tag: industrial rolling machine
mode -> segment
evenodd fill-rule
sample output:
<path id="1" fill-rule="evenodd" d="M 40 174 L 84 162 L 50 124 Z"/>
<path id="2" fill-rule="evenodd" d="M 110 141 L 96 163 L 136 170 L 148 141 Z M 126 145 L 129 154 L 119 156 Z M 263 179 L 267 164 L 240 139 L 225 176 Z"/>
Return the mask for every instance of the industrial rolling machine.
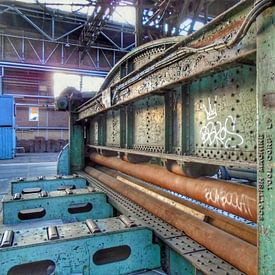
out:
<path id="1" fill-rule="evenodd" d="M 58 110 L 70 110 L 70 144 L 62 152 L 58 166 L 59 174 L 75 174 L 74 176 L 60 177 L 53 179 L 21 180 L 11 183 L 11 192 L 3 201 L 3 225 L 1 232 L 0 264 L 8 274 L 17 274 L 18 270 L 32 268 L 34 263 L 41 263 L 56 274 L 127 274 L 139 271 L 143 274 L 152 269 L 167 274 L 273 274 L 275 269 L 275 223 L 274 219 L 275 195 L 273 186 L 274 174 L 274 141 L 275 71 L 275 12 L 274 1 L 263 0 L 256 1 L 242 1 L 195 33 L 187 37 L 161 39 L 137 48 L 128 54 L 111 70 L 97 94 L 86 102 L 68 90 L 56 100 Z M 257 176 L 257 183 L 251 185 L 236 181 L 224 181 L 216 178 L 220 167 L 242 171 L 253 171 Z M 27 228 L 26 218 L 38 222 L 31 228 Z M 18 260 L 11 256 L 18 252 Z M 55 219 L 60 219 L 62 223 L 55 223 Z M 33 255 L 33 249 L 40 252 Z M 65 179 L 73 182 L 64 183 Z"/>

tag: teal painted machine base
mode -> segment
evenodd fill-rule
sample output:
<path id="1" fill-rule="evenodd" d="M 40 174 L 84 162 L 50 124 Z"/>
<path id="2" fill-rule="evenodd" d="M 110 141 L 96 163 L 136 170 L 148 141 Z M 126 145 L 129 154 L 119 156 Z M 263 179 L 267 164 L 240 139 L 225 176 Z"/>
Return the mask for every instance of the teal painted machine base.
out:
<path id="1" fill-rule="evenodd" d="M 171 275 L 210 274 L 225 274 L 229 269 L 231 275 L 241 275 L 239 271 L 217 257 L 179 231 L 149 213 L 140 207 L 126 200 L 87 178 L 76 176 L 57 177 L 20 180 L 11 182 L 10 195 L 5 196 L 3 200 L 3 220 L 4 224 L 0 226 L 0 275 L 59 274 L 65 275 L 88 274 L 113 274 L 125 274 L 158 268 Z M 27 216 L 32 218 L 22 219 L 22 212 Z M 114 213 L 123 214 L 118 217 L 113 217 Z M 44 210 L 44 216 L 39 216 Z"/>
<path id="2" fill-rule="evenodd" d="M 16 196 L 5 196 L 2 202 L 3 204 L 3 224 L 14 224 L 24 222 L 48 220 L 56 219 L 60 219 L 64 222 L 82 221 L 89 218 L 96 219 L 113 217 L 113 207 L 107 202 L 107 198 L 105 194 L 101 192 L 97 192 L 91 187 L 84 189 L 77 189 L 58 191 L 52 191 L 48 193 L 46 197 L 41 197 L 42 192 L 38 193 L 23 194 L 16 199 Z"/>
<path id="3" fill-rule="evenodd" d="M 1 275 L 8 274 L 22 274 L 24 273 L 17 273 L 19 269 L 27 270 L 24 274 L 29 274 L 35 267 L 37 273 L 37 269 L 40 264 L 44 263 L 44 271 L 51 269 L 52 273 L 57 275 L 82 274 L 104 275 L 105 274 L 125 274 L 136 271 L 156 268 L 160 266 L 160 249 L 158 245 L 152 243 L 153 236 L 150 230 L 140 226 L 129 228 L 118 218 L 112 218 L 108 219 L 95 221 L 101 233 L 92 233 L 85 222 L 72 223 L 56 227 L 57 237 L 53 240 L 49 239 L 49 229 L 45 228 L 40 228 L 16 231 L 13 238 L 11 246 L 0 248 L 0 256 Z M 45 263 L 50 263 L 50 265 L 45 267 Z M 33 263 L 30 265 L 25 265 L 29 263 Z"/>
<path id="4" fill-rule="evenodd" d="M 62 189 L 68 188 L 72 189 L 79 188 L 84 188 L 88 186 L 86 179 L 76 176 L 58 176 L 54 177 L 42 177 L 31 179 L 32 178 L 28 179 L 19 178 L 19 179 L 15 181 L 11 181 L 10 186 L 10 192 L 12 196 L 16 193 L 21 193 L 27 188 L 40 188 L 45 191 L 48 192 L 57 190 L 61 188 Z"/>

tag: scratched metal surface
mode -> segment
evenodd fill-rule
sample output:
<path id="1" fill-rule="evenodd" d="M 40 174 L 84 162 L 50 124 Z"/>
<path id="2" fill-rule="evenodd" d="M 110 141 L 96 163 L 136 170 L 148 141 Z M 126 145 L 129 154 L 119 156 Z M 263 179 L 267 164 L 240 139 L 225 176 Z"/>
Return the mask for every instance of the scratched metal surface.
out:
<path id="1" fill-rule="evenodd" d="M 87 185 L 86 180 L 82 178 L 77 178 L 70 176 L 62 176 L 61 178 L 55 177 L 46 177 L 40 180 L 36 178 L 20 179 L 13 181 L 11 181 L 10 186 L 10 194 L 13 195 L 16 193 L 20 193 L 26 188 L 40 188 L 45 191 L 49 192 L 52 191 L 57 190 L 57 188 L 64 186 L 75 186 L 75 188 L 85 188 Z"/>
<path id="2" fill-rule="evenodd" d="M 247 34 L 238 44 L 231 48 L 224 48 L 220 50 L 213 50 L 205 53 L 183 54 L 183 50 L 185 46 L 197 48 L 216 42 L 222 41 L 227 37 L 234 37 L 247 14 L 250 8 L 251 1 L 247 1 L 236 7 L 197 33 L 184 39 L 182 45 L 172 48 L 168 51 L 159 45 L 144 50 L 141 55 L 133 55 L 131 59 L 122 61 L 116 70 L 124 71 L 126 62 L 134 62 L 133 69 L 124 75 L 114 74 L 115 79 L 108 78 L 112 85 L 105 84 L 105 88 L 96 98 L 80 108 L 78 119 L 88 118 L 87 123 L 90 127 L 88 145 L 101 146 L 108 150 L 112 148 L 125 150 L 129 153 L 137 152 L 160 154 L 155 158 L 179 160 L 178 156 L 183 158 L 179 161 L 190 161 L 204 163 L 227 166 L 246 167 L 254 167 L 257 161 L 256 154 L 256 114 L 250 110 L 256 110 L 256 80 L 255 57 L 256 41 L 255 37 L 256 29 L 253 23 Z M 129 105 L 133 106 L 133 114 L 128 113 Z M 160 58 L 154 59 L 158 54 Z"/>
<path id="3" fill-rule="evenodd" d="M 244 65 L 240 65 L 220 72 L 211 74 L 182 87 L 176 88 L 172 91 L 172 98 L 171 105 L 165 106 L 164 95 L 155 95 L 138 100 L 133 103 L 134 109 L 133 122 L 133 149 L 143 151 L 161 153 L 165 153 L 165 131 L 172 131 L 172 153 L 217 160 L 221 163 L 226 160 L 243 162 L 248 163 L 256 163 L 256 118 L 255 113 L 249 110 L 256 110 L 256 72 L 254 66 Z M 124 134 L 120 129 L 119 109 L 118 111 L 109 111 L 107 117 L 106 146 L 120 147 L 120 135 Z M 166 111 L 172 111 L 172 130 L 165 123 L 165 119 Z"/>
<path id="4" fill-rule="evenodd" d="M 106 125 L 107 125 L 106 130 L 106 145 L 118 147 L 120 146 L 120 110 L 111 110 L 107 112 Z"/>
<path id="5" fill-rule="evenodd" d="M 259 118 L 258 125 L 258 169 L 257 173 L 258 189 L 258 196 L 259 242 L 259 264 L 260 262 L 259 274 L 274 274 L 275 266 L 275 217 L 274 213 L 275 207 L 275 190 L 274 186 L 275 174 L 275 126 L 274 90 L 275 84 L 275 58 L 274 54 L 275 44 L 275 30 L 274 26 L 275 14 L 275 6 L 265 11 L 257 20 L 259 30 L 257 60 L 257 71 L 258 81 L 257 86 L 258 114 Z"/>
<path id="6" fill-rule="evenodd" d="M 191 132 L 192 139 L 190 144 L 191 150 L 196 156 L 209 158 L 256 162 L 256 115 L 252 110 L 256 110 L 256 71 L 254 66 L 250 66 L 242 65 L 198 80 L 192 83 L 190 87 L 190 103 L 189 107 Z"/>
<path id="7" fill-rule="evenodd" d="M 134 68 L 135 70 L 140 68 L 147 63 L 148 63 L 148 60 L 152 59 L 158 56 L 166 50 L 166 45 L 160 45 L 162 46 L 158 46 L 146 51 L 145 51 L 134 58 L 133 62 L 134 64 Z M 116 82 L 118 82 L 117 80 Z"/>
<path id="8" fill-rule="evenodd" d="M 98 145 L 99 144 L 98 141 L 98 121 L 95 117 L 94 119 L 92 119 L 90 123 L 89 134 L 89 140 L 91 143 L 92 144 Z"/>
<path id="9" fill-rule="evenodd" d="M 115 105 L 128 101 L 165 87 L 169 88 L 169 85 L 182 80 L 187 81 L 194 76 L 202 73 L 208 70 L 208 73 L 217 66 L 233 61 L 244 54 L 244 55 L 255 48 L 255 28 L 253 25 L 249 32 L 239 44 L 230 49 L 226 49 L 211 51 L 206 54 L 205 53 L 201 53 L 190 55 L 186 55 L 179 59 L 173 62 L 173 58 L 179 57 L 181 51 L 184 47 L 172 52 L 150 66 L 143 71 L 136 73 L 136 75 L 131 78 L 119 82 L 110 89 L 117 94 L 112 103 Z M 234 36 L 237 32 L 244 18 L 245 14 L 237 13 L 230 18 L 230 24 L 220 24 L 207 32 L 207 36 L 202 36 L 191 42 L 188 46 L 198 47 L 203 45 L 210 44 L 213 40 L 220 41 L 227 35 Z"/>
<path id="10" fill-rule="evenodd" d="M 113 216 L 113 208 L 107 201 L 106 195 L 101 192 L 90 192 L 84 189 L 75 189 L 73 194 L 69 195 L 64 191 L 54 191 L 50 192 L 48 197 L 40 197 L 39 194 L 24 194 L 20 200 L 14 200 L 9 196 L 5 196 L 3 202 L 3 224 L 7 224 L 28 223 L 33 220 L 40 221 L 45 220 L 60 219 L 65 222 L 81 221 L 90 218 L 96 219 L 101 218 L 107 218 Z M 20 216 L 20 212 L 24 210 L 29 210 L 30 213 L 36 210 L 34 209 L 43 209 L 45 213 L 35 217 L 23 218 Z M 70 212 L 69 209 L 72 208 L 82 207 L 90 204 L 90 208 L 74 212 Z"/>
<path id="11" fill-rule="evenodd" d="M 183 146 L 184 146 L 182 137 L 184 132 L 183 125 L 184 121 L 183 112 L 185 112 L 185 109 L 186 99 L 184 95 L 184 92 L 182 87 L 178 87 L 173 91 L 172 98 L 172 106 L 171 106 L 173 114 L 173 121 L 172 130 L 173 134 L 172 149 L 172 153 L 175 154 L 179 154 L 179 155 L 183 153 Z"/>
<path id="12" fill-rule="evenodd" d="M 1 267 L 0 274 L 8 274 L 11 268 L 26 263 L 31 263 L 39 264 L 39 261 L 50 260 L 55 267 L 54 274 L 99 274 L 127 274 L 137 270 L 158 268 L 160 265 L 160 253 L 158 244 L 152 243 L 152 232 L 144 227 L 140 226 L 131 229 L 125 228 L 125 224 L 118 218 L 112 218 L 108 219 L 96 220 L 97 224 L 101 231 L 100 233 L 92 234 L 89 230 L 85 222 L 70 223 L 56 226 L 59 238 L 54 240 L 49 240 L 46 227 L 23 229 L 14 232 L 14 238 L 12 247 L 0 248 L 1 253 L 0 264 Z M 103 249 L 127 245 L 130 249 L 130 253 L 128 257 L 121 261 L 113 261 L 107 264 L 97 264 L 94 258 L 95 254 Z M 17 273 L 13 272 L 12 274 L 22 274 L 17 269 Z M 27 273 L 23 274 L 41 274 L 32 272 Z M 0 230 L 0 238 L 4 232 Z M 45 270 L 42 274 L 46 274 Z M 14 257 L 15 253 L 17 257 Z"/>
<path id="13" fill-rule="evenodd" d="M 129 70 L 127 75 L 123 77 L 121 76 L 119 81 L 113 81 L 107 76 L 107 80 L 113 84 L 111 86 L 104 84 L 105 90 L 101 93 L 105 95 L 110 95 L 110 100 L 105 101 L 100 94 L 96 99 L 90 101 L 79 108 L 79 119 L 83 119 L 114 106 L 128 102 L 130 100 L 135 100 L 139 97 L 144 96 L 164 88 L 169 89 L 176 84 L 180 84 L 182 81 L 188 82 L 193 78 L 197 78 L 199 74 L 210 73 L 232 63 L 236 63 L 245 58 L 245 62 L 255 56 L 255 25 L 252 26 L 242 41 L 231 49 L 227 49 L 217 50 L 206 53 L 198 53 L 190 55 L 182 55 L 182 51 L 185 46 L 197 48 L 211 43 L 214 41 L 218 42 L 228 37 L 234 37 L 243 21 L 251 6 L 252 1 L 242 1 L 239 5 L 233 8 L 228 12 L 215 19 L 211 23 L 201 30 L 186 38 L 182 38 L 182 46 L 177 47 L 165 52 L 161 58 L 154 59 L 154 53 L 150 56 L 152 49 L 144 50 L 144 54 L 148 56 L 146 64 L 133 71 Z M 124 68 L 128 60 L 124 60 L 121 65 L 121 61 L 114 70 L 118 71 Z M 134 60 L 138 60 L 138 51 Z M 129 60 L 130 64 L 133 61 Z"/>
<path id="14" fill-rule="evenodd" d="M 134 141 L 133 148 L 140 150 L 150 150 L 155 149 L 156 152 L 163 152 L 164 148 L 164 136 L 165 132 L 164 117 L 164 101 L 163 97 L 157 96 L 152 96 L 134 103 Z"/>

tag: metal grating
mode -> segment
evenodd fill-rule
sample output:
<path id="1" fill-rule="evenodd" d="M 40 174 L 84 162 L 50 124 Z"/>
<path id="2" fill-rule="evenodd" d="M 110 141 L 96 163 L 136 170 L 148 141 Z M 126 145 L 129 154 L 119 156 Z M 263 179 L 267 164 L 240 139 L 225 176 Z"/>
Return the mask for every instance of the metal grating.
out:
<path id="1" fill-rule="evenodd" d="M 119 211 L 133 220 L 139 225 L 147 226 L 154 231 L 155 235 L 161 239 L 167 245 L 178 253 L 184 258 L 192 263 L 192 265 L 205 274 L 227 274 L 242 275 L 242 273 L 234 267 L 215 255 L 199 244 L 185 235 L 183 232 L 170 225 L 136 204 L 128 199 L 124 196 L 114 191 L 102 183 L 83 172 L 79 172 L 79 175 L 87 179 L 92 186 L 96 187 L 102 191 L 105 192 L 108 197 L 110 203 Z"/>

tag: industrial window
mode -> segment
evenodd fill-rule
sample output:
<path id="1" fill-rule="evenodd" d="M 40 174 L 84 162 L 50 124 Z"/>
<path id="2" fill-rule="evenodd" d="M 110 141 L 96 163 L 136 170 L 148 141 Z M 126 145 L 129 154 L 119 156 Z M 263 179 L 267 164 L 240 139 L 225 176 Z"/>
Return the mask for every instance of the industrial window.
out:
<path id="1" fill-rule="evenodd" d="M 37 107 L 29 107 L 29 121 L 39 121 L 39 108 Z"/>

